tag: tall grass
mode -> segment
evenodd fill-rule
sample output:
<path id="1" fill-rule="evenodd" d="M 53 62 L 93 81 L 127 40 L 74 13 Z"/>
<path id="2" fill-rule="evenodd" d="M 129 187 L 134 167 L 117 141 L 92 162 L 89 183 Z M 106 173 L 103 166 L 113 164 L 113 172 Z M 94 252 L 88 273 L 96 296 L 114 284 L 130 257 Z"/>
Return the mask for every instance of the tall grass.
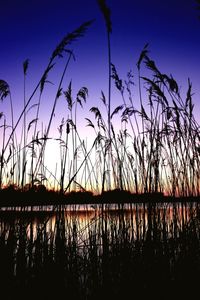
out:
<path id="1" fill-rule="evenodd" d="M 64 294 L 75 299 L 100 299 L 104 297 L 127 297 L 131 293 L 135 296 L 145 297 L 158 295 L 177 296 L 183 295 L 188 292 L 190 296 L 198 290 L 198 281 L 200 269 L 199 252 L 200 248 L 199 239 L 200 230 L 199 217 L 199 205 L 194 203 L 191 206 L 185 203 L 173 205 L 156 205 L 148 204 L 144 207 L 140 204 L 130 205 L 127 210 L 102 211 L 99 207 L 91 214 L 87 207 L 83 217 L 75 208 L 70 213 L 60 209 L 47 221 L 48 213 L 42 213 L 36 220 L 33 213 L 24 211 L 12 214 L 0 214 L 0 233 L 1 287 L 8 297 L 15 296 L 39 295 L 50 299 Z"/>
<path id="2" fill-rule="evenodd" d="M 172 75 L 168 75 L 159 70 L 155 62 L 149 57 L 148 44 L 143 48 L 136 64 L 138 89 L 133 80 L 133 75 L 130 71 L 124 81 L 117 72 L 117 66 L 111 62 L 111 45 L 110 36 L 112 29 L 110 11 L 105 1 L 98 1 L 106 25 L 108 56 L 108 97 L 102 90 L 100 99 L 103 104 L 101 110 L 98 104 L 90 108 L 90 116 L 85 115 L 86 124 L 93 132 L 93 141 L 80 134 L 78 118 L 80 113 L 78 109 L 86 102 L 89 92 L 88 87 L 82 87 L 73 95 L 72 81 L 67 83 L 68 88 L 64 88 L 69 64 L 74 57 L 74 53 L 67 46 L 84 35 L 90 25 L 91 21 L 85 23 L 71 33 L 66 35 L 53 52 L 42 75 L 30 96 L 26 94 L 28 59 L 23 63 L 24 83 L 24 101 L 22 111 L 15 124 L 11 93 L 8 83 L 3 80 L 0 81 L 0 97 L 2 101 L 10 100 L 10 118 L 1 113 L 1 127 L 0 188 L 11 185 L 23 190 L 38 184 L 43 184 L 48 188 L 58 189 L 62 194 L 69 191 L 90 190 L 98 194 L 108 190 L 115 189 L 126 190 L 136 194 L 145 193 L 162 193 L 172 196 L 199 196 L 199 167 L 200 144 L 199 125 L 195 116 L 192 89 L 192 83 L 188 80 L 187 94 L 182 96 L 178 83 Z M 49 73 L 55 71 L 54 67 L 60 57 L 65 61 L 55 92 L 54 99 L 46 125 L 41 118 L 40 109 L 43 104 L 43 93 L 47 86 Z M 56 171 L 49 170 L 46 159 L 52 141 L 57 143 L 57 148 L 60 154 L 60 158 L 55 165 Z M 62 116 L 60 124 L 55 123 L 54 116 L 58 102 L 65 99 L 66 107 L 66 114 Z M 114 85 L 121 98 L 121 104 L 113 108 L 111 101 Z M 51 130 L 52 126 L 59 128 L 57 136 L 51 136 Z M 21 121 L 21 136 L 17 131 Z M 133 94 L 138 94 L 138 99 L 134 99 Z M 33 102 L 36 96 L 37 101 Z"/>
<path id="3" fill-rule="evenodd" d="M 105 0 L 98 0 L 98 2 L 99 6 L 104 18 L 106 27 L 107 34 L 107 38 L 108 58 L 108 95 L 107 114 L 108 134 L 108 144 L 106 148 L 105 155 L 105 160 L 107 159 L 108 170 L 105 170 L 105 163 L 104 166 L 103 173 L 102 192 L 104 192 L 105 181 L 106 177 L 107 177 L 108 187 L 110 190 L 111 188 L 111 163 L 112 157 L 111 150 L 112 152 L 111 141 L 111 46 L 110 35 L 112 31 L 111 14 L 109 7 L 107 5 Z M 106 175 L 107 172 L 107 176 Z"/>

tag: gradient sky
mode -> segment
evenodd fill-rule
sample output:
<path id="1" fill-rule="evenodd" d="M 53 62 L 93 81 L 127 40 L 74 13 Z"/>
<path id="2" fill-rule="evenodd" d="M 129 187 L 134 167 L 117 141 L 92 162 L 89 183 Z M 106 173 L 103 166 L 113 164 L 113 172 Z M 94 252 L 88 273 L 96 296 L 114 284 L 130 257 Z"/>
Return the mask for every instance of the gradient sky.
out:
<path id="1" fill-rule="evenodd" d="M 103 17 L 95 0 L 75 0 L 71 1 L 67 0 L 1 0 L 1 9 L 0 24 L 1 32 L 0 55 L 0 79 L 4 79 L 9 83 L 12 93 L 16 116 L 18 116 L 23 103 L 23 77 L 22 64 L 25 59 L 30 59 L 27 81 L 27 94 L 29 95 L 38 81 L 47 63 L 52 51 L 65 35 L 76 28 L 83 22 L 95 19 L 93 24 L 84 37 L 73 43 L 70 47 L 74 52 L 77 61 L 71 63 L 65 81 L 66 88 L 71 78 L 75 92 L 82 86 L 87 86 L 89 90 L 89 99 L 84 111 L 85 117 L 90 116 L 89 107 L 98 106 L 101 89 L 107 94 L 107 52 L 106 35 Z M 188 76 L 193 84 L 194 99 L 197 113 L 200 108 L 198 102 L 200 91 L 200 20 L 198 20 L 198 12 L 195 0 L 170 0 L 166 1 L 158 0 L 126 0 L 120 1 L 108 0 L 107 5 L 111 8 L 112 32 L 111 38 L 112 56 L 112 61 L 116 66 L 120 77 L 124 79 L 128 71 L 132 68 L 137 87 L 137 72 L 136 65 L 140 52 L 145 44 L 149 42 L 150 57 L 155 60 L 157 65 L 163 73 L 170 74 L 174 76 L 184 92 L 186 87 Z M 53 100 L 53 87 L 49 85 L 44 96 L 42 114 L 47 114 Z M 49 80 L 55 83 L 59 80 L 59 70 L 64 64 L 64 60 L 60 60 L 57 69 L 49 76 Z M 62 101 L 56 110 L 56 114 L 61 117 L 68 113 Z M 113 108 L 121 101 L 114 97 L 113 102 Z M 1 104 L 0 111 L 8 109 L 5 104 Z"/>

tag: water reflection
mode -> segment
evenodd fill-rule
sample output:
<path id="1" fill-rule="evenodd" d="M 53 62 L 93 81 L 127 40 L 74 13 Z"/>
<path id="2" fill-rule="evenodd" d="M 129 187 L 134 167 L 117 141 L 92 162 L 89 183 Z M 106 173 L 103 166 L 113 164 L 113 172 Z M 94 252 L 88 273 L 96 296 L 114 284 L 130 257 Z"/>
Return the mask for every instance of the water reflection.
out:
<path id="1" fill-rule="evenodd" d="M 181 231 L 185 225 L 193 220 L 197 215 L 199 211 L 199 203 L 164 203 L 155 205 L 144 203 L 138 203 L 136 204 L 124 204 L 119 206 L 118 204 L 112 204 L 101 206 L 103 205 L 68 205 L 57 208 L 58 207 L 51 206 L 19 207 L 1 208 L 0 213 L 0 235 L 8 236 L 10 231 L 13 226 L 22 226 L 26 228 L 27 237 L 30 238 L 30 231 L 33 235 L 32 238 L 36 239 L 38 229 L 43 229 L 43 227 L 48 234 L 54 233 L 56 229 L 56 223 L 61 216 L 64 217 L 64 220 L 66 228 L 72 228 L 76 226 L 77 233 L 80 237 L 80 240 L 87 239 L 90 231 L 102 226 L 106 224 L 108 231 L 114 228 L 119 230 L 122 226 L 126 228 L 132 236 L 133 239 L 143 239 L 153 224 L 157 224 L 161 230 L 165 229 L 168 233 L 170 237 L 174 236 L 175 232 Z"/>
<path id="2" fill-rule="evenodd" d="M 96 294 L 106 290 L 108 284 L 112 295 L 122 292 L 129 281 L 129 287 L 135 286 L 135 290 L 144 290 L 148 291 L 156 285 L 163 286 L 164 282 L 170 285 L 187 279 L 187 285 L 191 279 L 193 283 L 199 277 L 200 263 L 200 241 L 199 203 L 180 203 L 142 204 L 106 205 L 86 205 L 54 207 L 33 207 L 9 209 L 0 209 L 0 254 L 1 272 L 3 276 L 2 286 L 7 287 L 12 285 L 20 290 L 32 288 L 35 292 L 36 287 L 45 289 L 45 283 L 48 287 L 54 277 L 53 287 L 66 290 L 75 299 L 93 299 Z M 44 286 L 40 287 L 41 277 Z"/>

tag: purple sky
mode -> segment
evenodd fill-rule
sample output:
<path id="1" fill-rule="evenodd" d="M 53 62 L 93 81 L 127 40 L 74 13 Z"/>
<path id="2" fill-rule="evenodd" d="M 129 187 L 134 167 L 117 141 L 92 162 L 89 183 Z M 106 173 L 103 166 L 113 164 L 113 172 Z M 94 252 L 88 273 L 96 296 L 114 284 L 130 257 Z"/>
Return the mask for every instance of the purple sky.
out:
<path id="1" fill-rule="evenodd" d="M 100 93 L 102 89 L 107 94 L 107 51 L 105 27 L 103 18 L 95 0 L 76 1 L 58 0 L 28 0 L 2 0 L 0 23 L 1 33 L 0 54 L 0 79 L 6 80 L 10 85 L 15 106 L 15 113 L 17 118 L 23 103 L 23 77 L 22 64 L 25 59 L 30 59 L 27 81 L 27 95 L 29 95 L 38 81 L 47 63 L 52 51 L 65 34 L 75 29 L 82 23 L 91 19 L 95 19 L 95 21 L 84 37 L 75 42 L 70 46 L 76 57 L 76 61 L 71 63 L 65 79 L 65 86 L 67 87 L 71 78 L 75 92 L 82 86 L 87 86 L 89 90 L 89 99 L 84 111 L 85 117 L 90 116 L 89 107 L 100 105 Z M 156 63 L 163 73 L 172 74 L 185 92 L 188 76 L 193 83 L 194 99 L 197 112 L 199 108 L 198 101 L 200 90 L 200 70 L 199 66 L 200 60 L 200 25 L 195 0 L 170 0 L 166 1 L 156 0 L 126 0 L 120 1 L 108 0 L 107 4 L 111 9 L 111 15 L 113 31 L 111 36 L 112 60 L 116 66 L 121 78 L 125 79 L 127 72 L 132 68 L 137 87 L 137 72 L 136 65 L 140 52 L 145 44 L 149 43 L 150 56 Z M 54 72 L 49 76 L 49 80 L 53 82 L 55 86 L 46 86 L 41 113 L 47 115 L 52 103 L 54 88 L 60 77 L 60 71 L 64 67 L 64 58 L 58 64 Z M 61 100 L 55 113 L 61 117 L 68 113 L 64 103 Z M 113 107 L 119 104 L 121 100 L 113 96 Z M 1 104 L 0 111 L 8 109 L 5 104 Z"/>

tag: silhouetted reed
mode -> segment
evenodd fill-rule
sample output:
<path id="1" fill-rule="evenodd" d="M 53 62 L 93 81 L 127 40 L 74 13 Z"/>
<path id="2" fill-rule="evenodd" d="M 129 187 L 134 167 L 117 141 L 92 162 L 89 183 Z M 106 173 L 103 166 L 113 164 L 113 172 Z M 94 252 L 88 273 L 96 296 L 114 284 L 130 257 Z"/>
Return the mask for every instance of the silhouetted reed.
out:
<path id="1" fill-rule="evenodd" d="M 11 295 L 26 297 L 26 293 L 40 297 L 47 296 L 51 299 L 57 295 L 64 293 L 76 299 L 85 299 L 100 298 L 109 296 L 126 297 L 131 292 L 142 297 L 159 294 L 164 292 L 168 295 L 182 294 L 192 289 L 191 293 L 197 291 L 200 268 L 199 253 L 200 249 L 199 238 L 200 231 L 199 220 L 199 204 L 178 203 L 161 205 L 149 204 L 134 204 L 123 209 L 105 210 L 97 207 L 92 213 L 87 206 L 82 220 L 81 214 L 75 207 L 69 212 L 63 208 L 56 211 L 49 219 L 48 212 L 35 219 L 37 212 L 17 212 L 10 214 L 1 212 L 0 221 L 0 233 L 1 285 L 10 300 Z"/>
<path id="2" fill-rule="evenodd" d="M 8 83 L 3 80 L 0 81 L 0 97 L 3 102 L 10 96 L 10 120 L 2 112 L 0 116 L 2 137 L 0 163 L 0 188 L 11 186 L 24 191 L 37 185 L 45 185 L 47 189 L 59 190 L 62 195 L 73 190 L 91 191 L 97 194 L 116 189 L 128 191 L 135 194 L 148 193 L 162 193 L 175 197 L 188 197 L 199 196 L 199 167 L 200 144 L 199 125 L 195 117 L 192 96 L 192 83 L 188 79 L 188 89 L 186 95 L 182 96 L 177 82 L 173 76 L 161 72 L 154 61 L 149 57 L 148 44 L 145 45 L 136 64 L 138 73 L 138 92 L 134 84 L 132 71 L 128 72 L 126 80 L 121 79 L 116 67 L 111 61 L 111 50 L 110 39 L 111 27 L 110 10 L 107 6 L 105 1 L 98 1 L 105 20 L 108 40 L 108 97 L 101 91 L 102 109 L 97 105 L 90 108 L 91 117 L 85 116 L 87 124 L 93 131 L 93 140 L 88 141 L 86 136 L 82 137 L 79 132 L 77 119 L 79 115 L 78 106 L 83 106 L 87 99 L 89 91 L 87 87 L 82 87 L 73 96 L 72 81 L 68 82 L 68 88 L 64 88 L 65 75 L 70 61 L 74 58 L 74 54 L 67 46 L 84 35 L 92 21 L 84 23 L 70 34 L 66 35 L 53 52 L 42 75 L 30 96 L 26 95 L 26 78 L 29 59 L 23 63 L 24 83 L 24 101 L 22 111 L 15 124 L 11 93 Z M 40 111 L 43 93 L 47 86 L 49 73 L 54 71 L 55 64 L 60 57 L 66 60 L 57 85 L 49 118 L 46 125 L 41 120 Z M 60 158 L 56 163 L 55 170 L 49 169 L 46 159 L 52 141 L 56 142 Z M 66 100 L 66 114 L 58 125 L 54 120 L 56 107 L 61 98 Z M 114 108 L 111 107 L 112 81 L 123 102 Z M 52 125 L 58 128 L 58 136 L 52 136 L 50 133 Z M 17 131 L 22 120 L 21 135 Z M 35 110 L 35 116 L 30 118 L 29 114 Z M 138 99 L 134 99 L 133 92 L 138 95 Z M 37 97 L 36 103 L 32 101 Z"/>
<path id="3" fill-rule="evenodd" d="M 185 196 L 193 200 L 195 196 L 199 196 L 200 163 L 200 138 L 199 125 L 195 117 L 192 96 L 192 84 L 189 79 L 186 96 L 182 96 L 177 82 L 173 76 L 161 72 L 154 61 L 149 56 L 147 43 L 144 47 L 136 64 L 137 70 L 138 89 L 136 93 L 132 71 L 128 72 L 126 80 L 122 80 L 115 64 L 111 62 L 111 52 L 110 37 L 112 27 L 109 9 L 104 1 L 98 0 L 104 18 L 107 32 L 108 60 L 108 97 L 102 90 L 100 99 L 103 105 L 96 104 L 89 109 L 91 117 L 85 116 L 86 124 L 93 132 L 93 138 L 88 142 L 87 138 L 80 135 L 78 120 L 79 112 L 77 107 L 83 108 L 90 90 L 84 86 L 74 93 L 71 80 L 66 87 L 65 76 L 70 62 L 74 57 L 74 52 L 68 49 L 68 45 L 83 36 L 92 22 L 84 23 L 70 34 L 66 35 L 53 52 L 43 73 L 29 97 L 26 90 L 29 59 L 23 63 L 24 85 L 22 111 L 15 124 L 13 105 L 10 88 L 7 82 L 0 80 L 0 100 L 5 101 L 9 96 L 10 104 L 10 119 L 1 111 L 0 120 L 1 147 L 0 152 L 0 187 L 2 199 L 0 214 L 0 282 L 1 292 L 11 299 L 20 297 L 26 299 L 31 295 L 36 298 L 53 299 L 66 295 L 74 299 L 128 298 L 132 295 L 144 298 L 158 294 L 159 299 L 165 296 L 191 294 L 197 291 L 200 272 L 200 243 L 199 204 L 195 202 L 185 203 Z M 55 71 L 54 67 L 58 58 L 64 58 L 65 62 L 57 84 L 47 124 L 42 123 L 40 112 L 44 90 L 47 86 L 49 73 Z M 59 158 L 54 171 L 50 170 L 46 160 L 49 145 L 53 141 L 57 143 Z M 65 113 L 58 125 L 54 120 L 55 110 L 61 98 L 66 102 Z M 111 98 L 114 85 L 121 98 L 121 103 L 113 108 Z M 78 203 L 94 203 L 84 207 L 85 216 L 81 219 Z M 51 136 L 51 126 L 58 127 L 58 136 Z M 163 194 L 171 196 L 172 203 L 164 203 Z M 74 203 L 70 208 L 64 205 L 66 201 L 65 194 L 68 194 L 68 203 Z M 38 205 L 38 213 L 34 212 L 34 204 Z M 47 212 L 42 212 L 42 205 L 46 205 Z M 103 195 L 94 199 L 93 193 Z M 182 196 L 181 202 L 173 201 Z M 132 94 L 138 95 L 136 100 Z M 34 111 L 30 119 L 29 113 Z M 20 207 L 14 206 L 20 202 Z"/>

